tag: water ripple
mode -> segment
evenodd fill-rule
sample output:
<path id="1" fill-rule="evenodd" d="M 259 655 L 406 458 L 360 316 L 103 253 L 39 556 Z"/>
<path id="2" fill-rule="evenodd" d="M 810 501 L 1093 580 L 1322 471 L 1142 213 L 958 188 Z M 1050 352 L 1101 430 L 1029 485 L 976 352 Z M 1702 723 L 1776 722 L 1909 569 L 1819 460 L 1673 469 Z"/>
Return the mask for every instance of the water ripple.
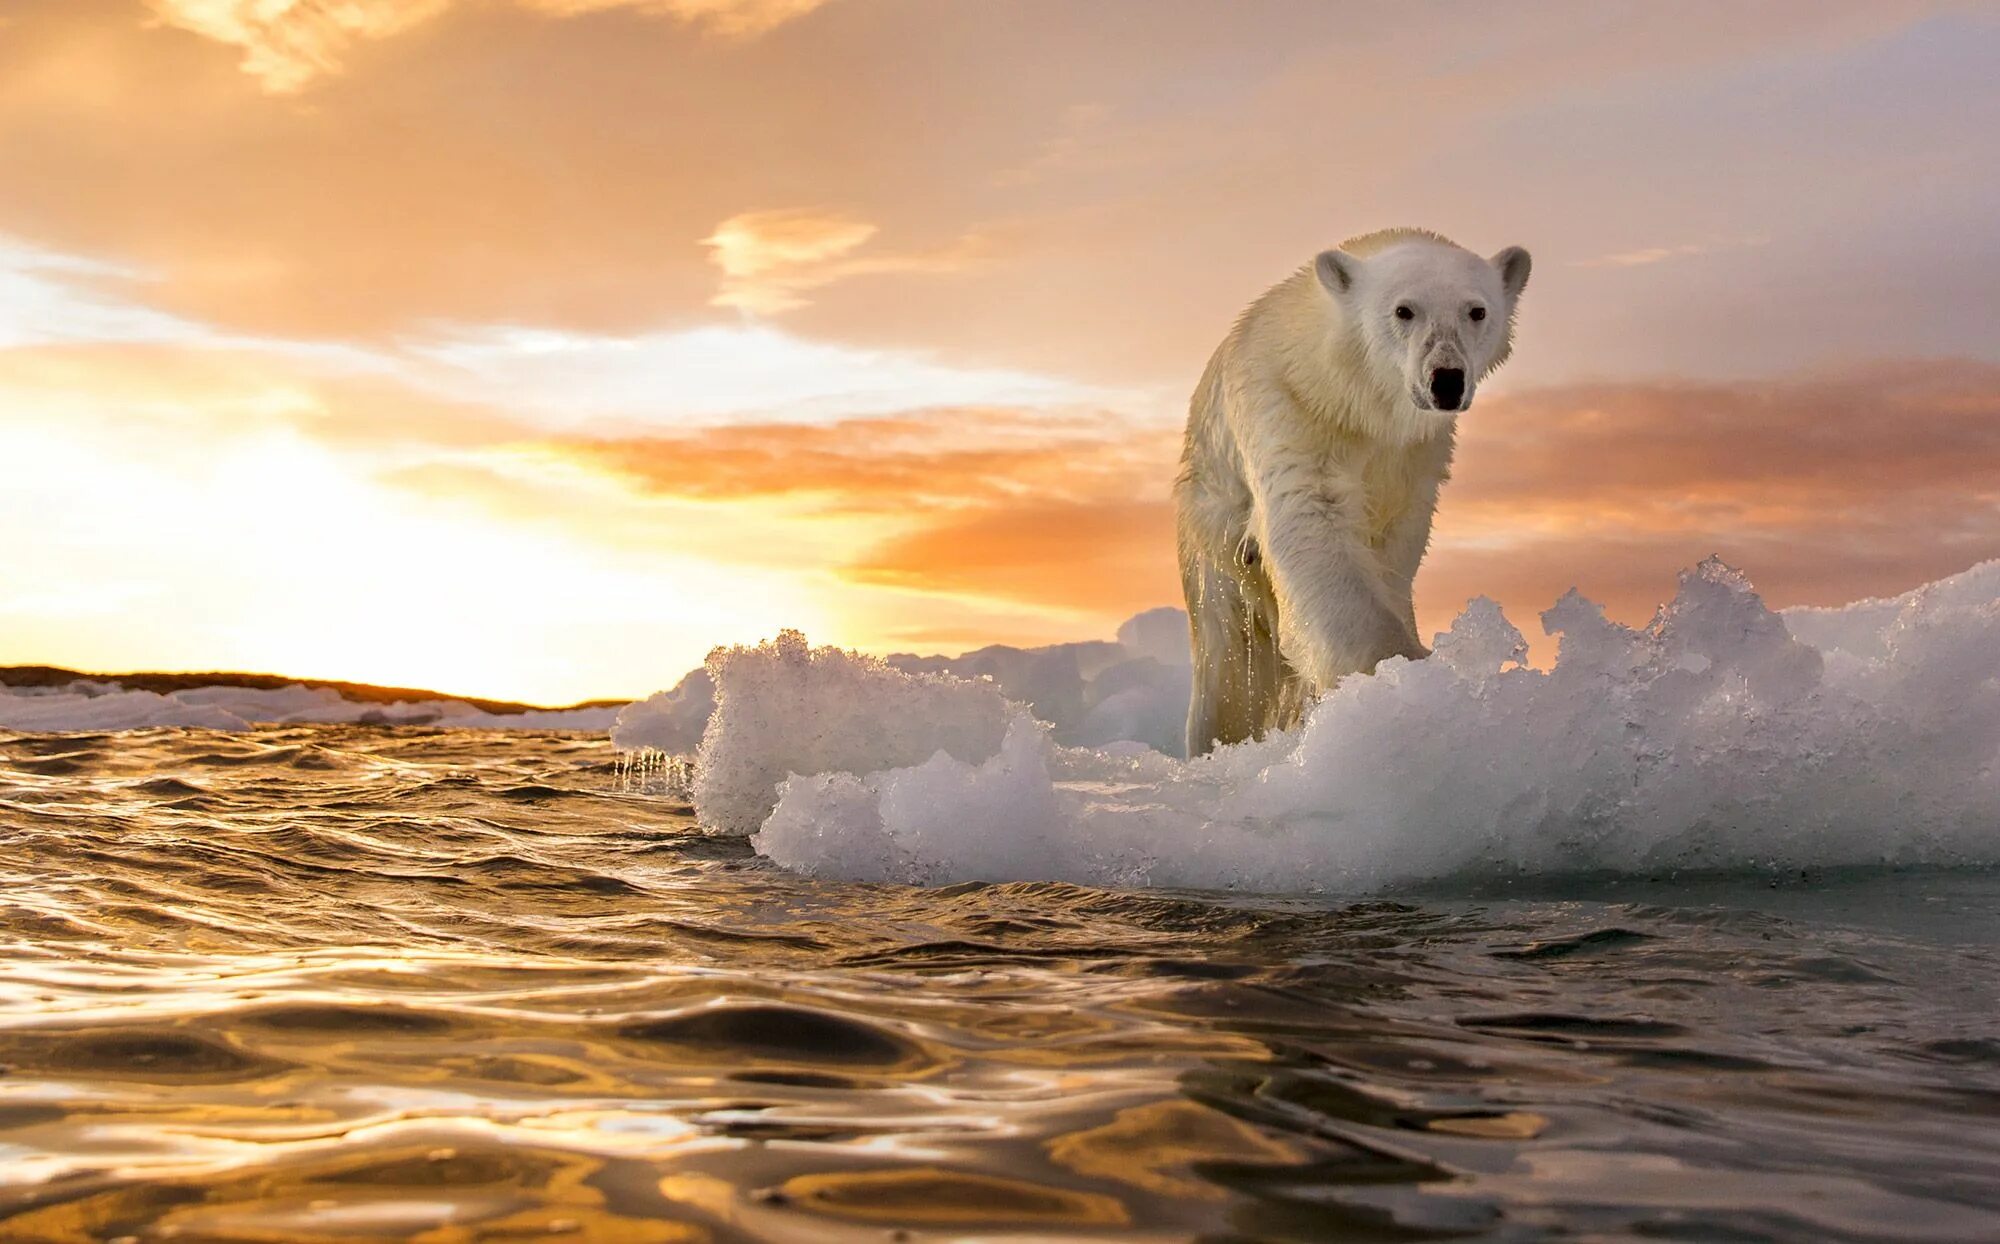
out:
<path id="1" fill-rule="evenodd" d="M 1590 894 L 1412 896 L 1356 903 L 1027 883 L 920 889 L 804 881 L 694 827 L 683 806 L 622 790 L 608 746 L 579 736 L 337 726 L 0 738 L 0 1238 L 28 1240 L 688 1240 L 988 1237 L 1270 1240 L 1593 1237 L 1982 1240 L 2000 1237 L 1999 879 L 1989 873 L 1894 873 L 1765 885 L 1611 886 Z"/>

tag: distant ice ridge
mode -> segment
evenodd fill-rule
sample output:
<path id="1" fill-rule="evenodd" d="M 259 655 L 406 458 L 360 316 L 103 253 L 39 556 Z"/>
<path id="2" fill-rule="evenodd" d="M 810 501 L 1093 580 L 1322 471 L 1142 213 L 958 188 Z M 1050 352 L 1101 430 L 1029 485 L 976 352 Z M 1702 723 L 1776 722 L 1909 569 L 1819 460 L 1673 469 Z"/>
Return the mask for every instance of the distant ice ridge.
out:
<path id="1" fill-rule="evenodd" d="M 441 700 L 376 703 L 348 700 L 332 689 L 294 685 L 274 690 L 225 686 L 200 687 L 164 694 L 124 688 L 113 682 L 79 680 L 51 688 L 0 687 L 0 729 L 33 732 L 126 730 L 168 727 L 244 730 L 257 723 L 324 723 L 403 724 L 461 728 L 605 730 L 616 717 L 616 707 L 534 711 L 517 714 L 491 714 L 459 700 Z"/>
<path id="2" fill-rule="evenodd" d="M 1683 575 L 1677 596 L 1644 630 L 1621 627 L 1573 591 L 1541 616 L 1561 645 L 1552 671 L 1525 667 L 1523 636 L 1490 600 L 1474 600 L 1422 663 L 1395 659 L 1325 696 L 1297 730 L 1187 763 L 1133 747 L 1067 748 L 1018 706 L 998 725 L 992 694 L 787 639 L 711 659 L 721 707 L 703 740 L 696 812 L 711 827 L 742 833 L 777 863 L 825 877 L 922 883 L 1024 879 L 1273 891 L 1367 891 L 1430 880 L 1594 871 L 1647 874 L 1685 870 L 2000 862 L 2000 561 L 1888 600 L 1772 613 L 1737 572 L 1713 559 Z"/>

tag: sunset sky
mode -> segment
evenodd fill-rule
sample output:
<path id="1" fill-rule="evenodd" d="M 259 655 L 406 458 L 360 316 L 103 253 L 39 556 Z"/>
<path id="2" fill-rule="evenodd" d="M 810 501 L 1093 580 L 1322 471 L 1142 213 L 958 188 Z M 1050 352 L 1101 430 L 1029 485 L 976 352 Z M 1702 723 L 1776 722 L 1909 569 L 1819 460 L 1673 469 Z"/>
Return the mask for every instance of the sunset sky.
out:
<path id="1" fill-rule="evenodd" d="M 1177 601 L 1168 494 L 1189 389 L 1241 306 L 1323 246 L 1387 224 L 1424 224 L 1486 253 L 1519 243 L 1536 257 L 1514 358 L 1469 412 L 1417 598 L 1426 635 L 1477 593 L 1497 597 L 1523 629 L 1570 585 L 1643 622 L 1685 565 L 1720 552 L 1780 605 L 1893 593 L 2000 553 L 2000 22 L 1994 5 L 1825 0 L 1796 3 L 1342 4 L 1323 0 L 0 0 L 0 661 L 114 669 L 255 669 L 553 702 L 642 694 L 671 683 L 710 647 L 800 626 L 815 640 L 891 652 L 1106 637 L 1131 612 Z"/>

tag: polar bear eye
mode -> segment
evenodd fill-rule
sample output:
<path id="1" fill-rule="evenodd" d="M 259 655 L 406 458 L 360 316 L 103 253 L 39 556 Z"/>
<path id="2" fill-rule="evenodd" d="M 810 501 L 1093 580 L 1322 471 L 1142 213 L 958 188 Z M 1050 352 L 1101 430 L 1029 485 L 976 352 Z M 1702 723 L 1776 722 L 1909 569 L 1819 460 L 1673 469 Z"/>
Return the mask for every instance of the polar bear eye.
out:
<path id="1" fill-rule="evenodd" d="M 1487 312 L 1485 307 L 1475 305 L 1469 309 L 1468 314 L 1469 318 L 1475 322 L 1483 321 L 1486 318 Z"/>
<path id="2" fill-rule="evenodd" d="M 1408 321 L 1413 319 L 1415 314 L 1413 308 L 1407 304 L 1400 304 L 1395 308 L 1394 313 L 1396 317 L 1400 320 Z"/>

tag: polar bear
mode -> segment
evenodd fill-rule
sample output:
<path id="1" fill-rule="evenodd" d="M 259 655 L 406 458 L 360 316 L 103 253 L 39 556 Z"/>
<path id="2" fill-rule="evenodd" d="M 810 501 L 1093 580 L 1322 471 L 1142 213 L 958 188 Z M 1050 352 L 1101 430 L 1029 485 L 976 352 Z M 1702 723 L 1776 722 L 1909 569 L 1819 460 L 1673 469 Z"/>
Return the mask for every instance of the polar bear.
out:
<path id="1" fill-rule="evenodd" d="M 1191 627 L 1194 670 L 1187 739 L 1189 756 L 1295 724 L 1307 703 L 1347 674 L 1371 670 L 1384 658 L 1428 655 L 1416 632 L 1411 585 L 1427 545 L 1440 486 L 1449 476 L 1457 416 L 1470 406 L 1477 384 L 1509 356 L 1517 301 L 1530 275 L 1530 255 L 1516 246 L 1485 259 L 1426 229 L 1396 228 L 1358 236 L 1322 253 L 1249 306 L 1217 349 L 1193 396 L 1175 497 L 1179 560 Z"/>

